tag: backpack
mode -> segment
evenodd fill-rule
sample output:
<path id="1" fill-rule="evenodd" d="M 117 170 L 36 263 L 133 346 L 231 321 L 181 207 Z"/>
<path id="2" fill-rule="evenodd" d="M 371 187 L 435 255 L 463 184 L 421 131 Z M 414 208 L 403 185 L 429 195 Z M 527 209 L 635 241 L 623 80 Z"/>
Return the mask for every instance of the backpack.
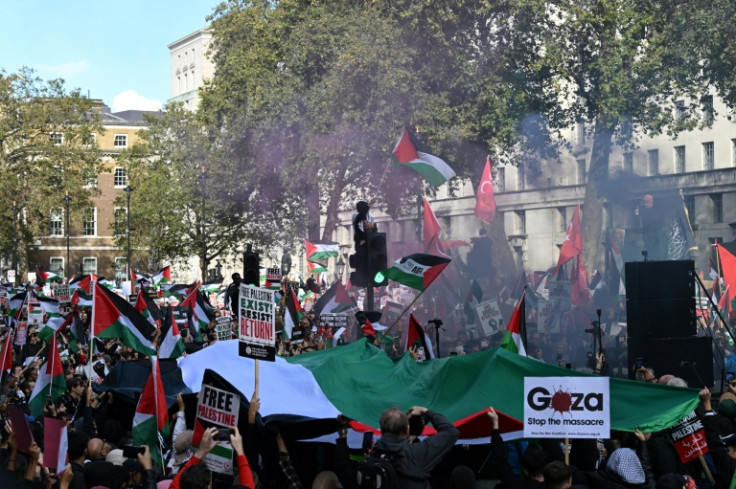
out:
<path id="1" fill-rule="evenodd" d="M 394 454 L 386 453 L 380 453 L 372 450 L 367 457 L 358 463 L 356 473 L 358 487 L 362 489 L 399 489 L 399 484 L 397 471 L 393 465 L 395 458 Z"/>

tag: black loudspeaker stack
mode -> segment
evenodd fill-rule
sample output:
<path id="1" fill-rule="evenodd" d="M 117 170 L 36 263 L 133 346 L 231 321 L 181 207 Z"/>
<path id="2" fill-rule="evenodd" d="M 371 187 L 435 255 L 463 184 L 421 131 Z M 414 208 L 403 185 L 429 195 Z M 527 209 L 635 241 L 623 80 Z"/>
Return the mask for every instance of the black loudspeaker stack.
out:
<path id="1" fill-rule="evenodd" d="M 694 261 L 683 261 L 663 261 L 631 262 L 625 263 L 628 343 L 628 359 L 630 378 L 634 378 L 634 366 L 638 357 L 642 358 L 644 365 L 654 369 L 657 378 L 668 373 L 686 380 L 691 387 L 713 386 L 713 364 L 712 341 L 710 337 L 696 337 Z"/>

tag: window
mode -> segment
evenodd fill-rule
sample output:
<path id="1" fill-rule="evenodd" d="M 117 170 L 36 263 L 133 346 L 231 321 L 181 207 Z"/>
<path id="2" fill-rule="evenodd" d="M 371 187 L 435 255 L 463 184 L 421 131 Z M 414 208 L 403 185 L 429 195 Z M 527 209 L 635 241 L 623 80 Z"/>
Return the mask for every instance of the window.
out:
<path id="1" fill-rule="evenodd" d="M 114 147 L 117 148 L 127 148 L 128 144 L 128 136 L 125 134 L 115 134 L 114 137 Z"/>
<path id="2" fill-rule="evenodd" d="M 124 207 L 116 207 L 114 210 L 114 224 L 113 222 L 114 230 L 115 235 L 122 235 L 126 233 L 127 227 L 127 209 Z"/>
<path id="3" fill-rule="evenodd" d="M 587 177 L 586 163 L 585 159 L 577 159 L 577 184 L 581 185 L 586 183 Z"/>
<path id="4" fill-rule="evenodd" d="M 97 257 L 84 257 L 82 261 L 82 274 L 97 274 Z"/>
<path id="5" fill-rule="evenodd" d="M 497 191 L 500 192 L 504 192 L 506 184 L 505 179 L 505 168 L 501 167 L 502 168 L 497 168 L 496 175 L 496 181 Z"/>
<path id="6" fill-rule="evenodd" d="M 60 276 L 64 276 L 65 272 L 64 271 L 64 257 L 55 257 L 51 256 L 49 264 L 49 271 L 59 274 Z"/>
<path id="7" fill-rule="evenodd" d="M 575 143 L 579 145 L 583 145 L 585 142 L 585 127 L 584 123 L 580 121 L 576 123 L 575 130 Z"/>
<path id="8" fill-rule="evenodd" d="M 714 120 L 714 116 L 713 95 L 708 95 L 701 98 L 701 103 L 703 114 L 704 122 L 709 125 L 712 125 Z"/>
<path id="9" fill-rule="evenodd" d="M 526 234 L 526 220 L 525 211 L 515 211 L 516 220 L 515 225 L 516 225 L 515 234 L 519 234 L 521 235 Z"/>
<path id="10" fill-rule="evenodd" d="M 683 199 L 684 203 L 688 216 L 690 223 L 694 222 L 696 217 L 695 198 L 694 196 L 684 196 Z"/>
<path id="11" fill-rule="evenodd" d="M 557 231 L 559 232 L 566 233 L 567 229 L 567 207 L 557 207 Z"/>
<path id="12" fill-rule="evenodd" d="M 633 153 L 631 152 L 627 152 L 623 154 L 623 170 L 629 173 L 633 173 Z"/>
<path id="13" fill-rule="evenodd" d="M 718 193 L 719 194 L 711 194 L 710 196 L 712 203 L 712 215 L 713 223 L 723 223 L 723 201 L 722 194 Z"/>
<path id="14" fill-rule="evenodd" d="M 656 176 L 659 172 L 659 153 L 657 149 L 648 151 L 648 176 Z"/>
<path id="15" fill-rule="evenodd" d="M 63 209 L 52 209 L 50 217 L 50 225 L 49 236 L 64 236 L 63 215 Z"/>
<path id="16" fill-rule="evenodd" d="M 59 189 L 63 186 L 64 176 L 64 171 L 62 166 L 58 165 L 53 165 L 50 169 L 47 174 L 49 186 L 53 188 Z"/>
<path id="17" fill-rule="evenodd" d="M 684 145 L 682 146 L 677 146 L 674 148 L 675 168 L 675 173 L 684 173 L 686 170 L 685 147 Z"/>
<path id="18" fill-rule="evenodd" d="M 517 168 L 517 179 L 518 177 L 517 185 L 517 189 L 520 190 L 525 190 L 525 167 L 523 163 L 520 163 Z"/>
<path id="19" fill-rule="evenodd" d="M 114 170 L 114 188 L 122 188 L 128 185 L 127 170 L 121 167 L 116 167 Z"/>
<path id="20" fill-rule="evenodd" d="M 702 144 L 702 148 L 703 170 L 714 170 L 714 142 L 707 142 Z"/>
<path id="21" fill-rule="evenodd" d="M 88 208 L 84 210 L 83 229 L 83 236 L 96 236 L 96 226 L 97 222 L 96 215 L 96 208 Z"/>
<path id="22" fill-rule="evenodd" d="M 59 132 L 53 132 L 51 133 L 50 134 L 50 140 L 53 145 L 58 146 L 62 145 L 63 143 L 63 133 Z"/>
<path id="23" fill-rule="evenodd" d="M 82 176 L 83 184 L 85 188 L 97 188 L 97 172 L 95 166 L 88 165 L 83 167 L 82 172 Z"/>
<path id="24" fill-rule="evenodd" d="M 82 140 L 82 144 L 86 147 L 90 147 L 95 145 L 96 141 L 96 133 L 90 133 L 85 136 L 83 136 Z"/>
<path id="25" fill-rule="evenodd" d="M 126 257 L 114 257 L 114 265 L 116 272 L 116 278 L 126 280 Z"/>
<path id="26" fill-rule="evenodd" d="M 736 139 L 731 139 L 731 164 L 732 166 L 736 166 Z"/>
<path id="27" fill-rule="evenodd" d="M 679 121 L 680 120 L 684 117 L 685 113 L 685 102 L 682 100 L 678 100 L 676 101 L 675 102 L 675 109 L 674 113 L 675 119 Z"/>

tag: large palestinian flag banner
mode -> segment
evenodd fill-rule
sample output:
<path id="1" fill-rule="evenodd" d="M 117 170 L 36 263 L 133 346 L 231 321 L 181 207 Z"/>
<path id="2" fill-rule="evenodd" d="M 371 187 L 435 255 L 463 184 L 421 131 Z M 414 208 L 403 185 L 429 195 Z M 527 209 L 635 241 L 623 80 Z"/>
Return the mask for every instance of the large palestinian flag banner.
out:
<path id="1" fill-rule="evenodd" d="M 265 417 L 294 415 L 314 419 L 334 418 L 340 413 L 355 421 L 352 426 L 360 430 L 377 429 L 380 412 L 391 406 L 398 406 L 403 410 L 415 405 L 428 406 L 446 416 L 461 432 L 460 439 L 486 443 L 492 428 L 486 413 L 490 405 L 500 413 L 501 432 L 521 436 L 524 405 L 524 377 L 597 377 L 592 375 L 553 366 L 498 348 L 463 356 L 443 358 L 417 363 L 406 353 L 394 362 L 384 352 L 363 340 L 346 345 L 284 359 L 278 356 L 275 362 L 260 362 L 260 385 L 268 390 L 261 395 L 274 402 L 262 403 L 260 414 Z M 698 390 L 679 388 L 610 378 L 611 430 L 631 431 L 639 428 L 644 432 L 659 431 L 672 426 L 691 412 L 699 403 Z M 182 379 L 193 392 L 201 391 L 205 368 L 214 369 L 241 392 L 252 392 L 254 384 L 254 360 L 238 356 L 238 341 L 217 341 L 209 347 L 180 359 Z M 288 391 L 288 396 L 279 395 Z"/>

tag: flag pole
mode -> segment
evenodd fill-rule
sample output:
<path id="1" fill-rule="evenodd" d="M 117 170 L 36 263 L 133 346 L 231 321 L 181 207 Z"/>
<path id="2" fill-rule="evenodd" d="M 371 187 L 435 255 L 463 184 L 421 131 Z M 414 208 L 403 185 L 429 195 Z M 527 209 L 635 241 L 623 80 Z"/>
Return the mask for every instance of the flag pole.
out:
<path id="1" fill-rule="evenodd" d="M 49 356 L 49 361 L 51 373 L 51 377 L 49 385 L 49 391 L 48 396 L 52 396 L 53 389 L 53 385 L 54 367 L 53 363 L 55 355 L 53 350 L 50 347 Z M 54 348 L 56 348 L 56 337 L 54 333 L 50 342 L 49 341 L 49 345 L 54 344 Z"/>
<path id="2" fill-rule="evenodd" d="M 92 379 L 92 370 L 94 342 L 94 333 L 96 314 L 96 294 L 97 282 L 91 280 L 90 282 L 92 290 L 92 310 L 91 312 L 92 316 L 90 324 L 90 331 L 89 335 L 87 362 L 88 360 L 88 379 L 91 383 Z"/>
<path id="3" fill-rule="evenodd" d="M 401 319 L 405 314 L 413 305 L 419 298 L 427 289 L 422 290 L 402 312 L 392 325 L 384 331 L 379 341 L 379 344 L 384 339 L 393 328 Z"/>
<path id="4" fill-rule="evenodd" d="M 256 399 L 260 398 L 259 393 L 259 359 L 255 359 L 255 369 L 254 382 L 255 380 L 254 393 Z"/>
<path id="5" fill-rule="evenodd" d="M 388 159 L 378 186 L 375 193 L 378 195 L 385 177 L 388 167 L 389 167 L 390 159 Z"/>

